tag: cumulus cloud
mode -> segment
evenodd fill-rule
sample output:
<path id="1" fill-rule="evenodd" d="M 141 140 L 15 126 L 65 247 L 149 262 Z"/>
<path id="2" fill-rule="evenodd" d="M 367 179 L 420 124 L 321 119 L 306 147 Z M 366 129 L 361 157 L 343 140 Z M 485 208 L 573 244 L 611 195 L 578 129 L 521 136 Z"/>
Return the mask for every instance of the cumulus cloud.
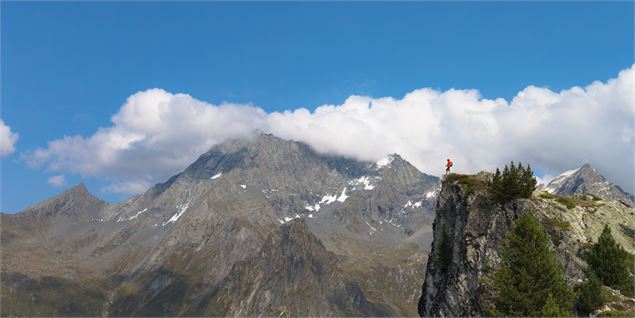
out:
<path id="1" fill-rule="evenodd" d="M 48 183 L 48 184 L 55 187 L 58 187 L 66 185 L 66 180 L 64 175 L 58 175 L 50 177 L 47 181 Z"/>
<path id="2" fill-rule="evenodd" d="M 257 106 L 226 103 L 213 105 L 184 94 L 173 94 L 160 89 L 151 89 L 132 95 L 113 117 L 111 126 L 100 128 L 92 136 L 69 136 L 49 142 L 47 147 L 38 149 L 25 157 L 33 165 L 48 165 L 51 169 L 100 178 L 110 178 L 113 182 L 108 191 L 140 193 L 152 184 L 166 179 L 184 168 L 210 147 L 227 139 L 246 136 L 257 129 L 285 138 L 306 142 L 320 152 L 339 154 L 365 160 L 377 160 L 389 153 L 398 153 L 426 173 L 437 175 L 443 174 L 445 158 L 453 158 L 456 172 L 474 172 L 484 169 L 492 169 L 513 160 L 531 163 L 549 177 L 589 162 L 609 178 L 633 192 L 633 143 L 635 138 L 633 90 L 635 69 L 631 67 L 606 82 L 595 82 L 585 87 L 574 87 L 558 92 L 532 85 L 519 92 L 512 100 L 483 98 L 477 90 L 453 90 L 442 91 L 426 88 L 414 90 L 401 98 L 352 96 L 340 104 L 318 106 L 313 112 L 303 108 L 281 112 L 267 113 Z"/>
<path id="3" fill-rule="evenodd" d="M 11 131 L 10 127 L 5 124 L 1 118 L 0 121 L 0 156 L 7 156 L 15 151 L 15 145 L 19 138 L 19 134 Z"/>

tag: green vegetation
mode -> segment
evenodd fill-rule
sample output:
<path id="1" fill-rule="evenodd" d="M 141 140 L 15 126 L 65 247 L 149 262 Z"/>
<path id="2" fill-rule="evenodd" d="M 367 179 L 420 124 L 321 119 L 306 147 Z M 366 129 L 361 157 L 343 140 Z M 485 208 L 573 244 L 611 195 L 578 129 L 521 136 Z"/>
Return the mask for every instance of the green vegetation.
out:
<path id="1" fill-rule="evenodd" d="M 569 230 L 570 228 L 570 223 L 567 221 L 561 220 L 554 218 L 546 218 L 546 222 L 549 227 L 553 228 L 557 228 L 561 230 Z"/>
<path id="2" fill-rule="evenodd" d="M 445 181 L 452 182 L 458 181 L 460 184 L 465 185 L 466 192 L 473 192 L 479 189 L 483 188 L 483 182 L 478 179 L 475 175 L 468 175 L 452 173 L 445 177 Z"/>
<path id="3" fill-rule="evenodd" d="M 555 301 L 552 295 L 553 294 L 549 294 L 545 303 L 541 310 L 541 316 L 544 317 L 566 317 L 570 316 L 570 312 L 561 309 Z"/>
<path id="4" fill-rule="evenodd" d="M 577 296 L 576 306 L 580 312 L 586 315 L 590 314 L 592 312 L 604 304 L 608 299 L 605 293 L 602 288 L 602 284 L 598 277 L 591 271 L 587 271 L 587 276 L 588 280 L 577 288 L 576 292 Z"/>
<path id="5" fill-rule="evenodd" d="M 519 217 L 506 239 L 501 260 L 501 268 L 495 272 L 493 277 L 494 297 L 493 302 L 494 308 L 489 308 L 489 313 L 499 316 L 543 316 L 543 310 L 551 313 L 558 312 L 558 315 L 568 314 L 573 304 L 574 295 L 571 289 L 567 286 L 562 269 L 556 258 L 555 253 L 549 249 L 548 236 L 542 228 L 536 218 L 527 212 Z"/>
<path id="6" fill-rule="evenodd" d="M 613 310 L 602 313 L 598 316 L 602 317 L 634 317 L 635 315 L 635 310 Z"/>
<path id="7" fill-rule="evenodd" d="M 587 253 L 587 261 L 590 269 L 596 274 L 603 284 L 619 290 L 626 296 L 632 297 L 634 293 L 633 288 L 633 279 L 629 274 L 629 254 L 614 240 L 609 227 L 606 224 L 603 231 L 597 241 Z"/>
<path id="8" fill-rule="evenodd" d="M 576 203 L 573 198 L 569 197 L 562 196 L 550 194 L 548 193 L 543 193 L 539 195 L 539 196 L 544 199 L 551 199 L 566 206 L 568 209 L 572 209 L 576 207 Z"/>
<path id="9" fill-rule="evenodd" d="M 564 196 L 556 195 L 548 193 L 541 193 L 538 197 L 545 199 L 553 200 L 564 205 L 569 209 L 573 209 L 577 206 L 586 207 L 597 207 L 603 205 L 595 199 L 597 197 L 592 197 L 592 199 L 587 199 L 583 197 L 571 196 Z"/>
<path id="10" fill-rule="evenodd" d="M 591 196 L 593 201 L 600 201 L 603 200 L 599 197 L 591 193 L 584 193 L 587 195 Z"/>
<path id="11" fill-rule="evenodd" d="M 449 266 L 452 256 L 452 248 L 451 243 L 446 232 L 445 223 L 442 227 L 441 234 L 435 249 L 434 264 L 438 267 L 441 272 L 445 272 Z"/>
<path id="12" fill-rule="evenodd" d="M 509 166 L 505 165 L 502 175 L 498 168 L 497 168 L 492 180 L 491 189 L 491 193 L 495 201 L 502 203 L 508 202 L 515 199 L 522 198 L 530 198 L 536 187 L 536 180 L 529 165 L 527 167 L 523 167 L 521 163 L 515 166 L 512 161 Z"/>

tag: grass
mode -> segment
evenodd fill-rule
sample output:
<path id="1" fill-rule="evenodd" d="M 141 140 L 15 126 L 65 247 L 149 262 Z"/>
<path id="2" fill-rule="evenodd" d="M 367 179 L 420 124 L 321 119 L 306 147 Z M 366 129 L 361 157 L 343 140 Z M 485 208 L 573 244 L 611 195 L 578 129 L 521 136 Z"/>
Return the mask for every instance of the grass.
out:
<path id="1" fill-rule="evenodd" d="M 588 195 L 592 197 L 592 201 L 600 201 L 603 200 L 599 197 L 593 194 L 589 193 L 585 193 L 585 195 Z"/>
<path id="2" fill-rule="evenodd" d="M 452 173 L 445 177 L 446 182 L 457 182 L 465 186 L 466 191 L 471 192 L 484 188 L 484 183 L 480 180 L 474 175 L 468 175 Z"/>
<path id="3" fill-rule="evenodd" d="M 577 206 L 586 207 L 597 207 L 602 205 L 598 202 L 602 199 L 597 198 L 596 196 L 592 196 L 592 199 L 585 199 L 580 197 L 572 196 L 564 196 L 556 195 L 548 193 L 541 193 L 538 197 L 545 199 L 553 200 L 567 207 L 567 209 L 572 209 Z"/>
<path id="4" fill-rule="evenodd" d="M 608 288 L 604 287 L 602 287 L 600 292 L 601 296 L 605 301 L 605 303 L 608 302 L 618 301 L 620 300 L 619 297 L 616 296 L 611 293 Z"/>
<path id="5" fill-rule="evenodd" d="M 635 315 L 635 310 L 626 310 L 620 311 L 616 310 L 612 310 L 600 314 L 599 316 L 602 317 L 634 317 Z"/>
<path id="6" fill-rule="evenodd" d="M 543 193 L 539 195 L 539 196 L 544 199 L 548 199 L 555 200 L 555 201 L 564 205 L 569 209 L 572 209 L 576 207 L 576 204 L 573 198 L 550 194 L 548 193 Z"/>
<path id="7" fill-rule="evenodd" d="M 546 218 L 546 224 L 552 228 L 557 228 L 561 230 L 569 230 L 570 228 L 570 223 L 567 221 L 560 220 L 555 218 Z"/>

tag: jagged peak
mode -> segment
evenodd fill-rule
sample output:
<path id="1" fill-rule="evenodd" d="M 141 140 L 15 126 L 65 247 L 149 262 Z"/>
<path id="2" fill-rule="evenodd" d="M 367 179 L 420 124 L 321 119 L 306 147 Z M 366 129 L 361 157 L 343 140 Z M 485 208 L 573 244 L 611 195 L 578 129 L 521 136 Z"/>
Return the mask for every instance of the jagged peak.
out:
<path id="1" fill-rule="evenodd" d="M 585 164 L 578 168 L 577 171 L 578 172 L 582 172 L 595 174 L 599 175 L 599 172 L 592 166 L 588 163 L 585 163 Z"/>
<path id="2" fill-rule="evenodd" d="M 26 209 L 22 212 L 36 211 L 51 205 L 63 205 L 76 204 L 78 203 L 82 205 L 101 204 L 106 204 L 104 201 L 98 198 L 91 194 L 87 188 L 84 183 L 79 183 L 63 192 L 40 203 Z"/>

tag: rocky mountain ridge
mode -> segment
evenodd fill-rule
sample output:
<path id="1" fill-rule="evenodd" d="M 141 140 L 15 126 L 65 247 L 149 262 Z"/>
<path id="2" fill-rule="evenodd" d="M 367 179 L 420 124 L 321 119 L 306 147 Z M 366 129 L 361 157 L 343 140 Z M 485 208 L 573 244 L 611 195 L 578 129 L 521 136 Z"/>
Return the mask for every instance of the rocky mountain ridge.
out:
<path id="1" fill-rule="evenodd" d="M 107 204 L 91 196 L 82 185 L 15 215 L 2 214 L 2 304 L 2 315 L 102 315 L 106 316 L 149 315 L 252 315 L 258 313 L 269 315 L 411 315 L 416 313 L 415 305 L 426 258 L 425 250 L 430 246 L 433 209 L 440 184 L 437 178 L 423 174 L 396 154 L 376 163 L 316 153 L 307 145 L 259 133 L 251 139 L 231 140 L 212 148 L 181 173 L 120 204 Z M 299 306 L 308 299 L 316 300 L 314 305 Z M 254 289 L 244 289 L 248 281 Z"/>
<path id="2" fill-rule="evenodd" d="M 591 194 L 602 198 L 618 200 L 635 208 L 635 197 L 625 191 L 617 185 L 609 181 L 603 176 L 593 167 L 589 164 L 585 164 L 578 168 L 566 171 L 555 178 L 545 185 L 541 185 L 540 189 L 550 193 L 558 195 Z"/>

